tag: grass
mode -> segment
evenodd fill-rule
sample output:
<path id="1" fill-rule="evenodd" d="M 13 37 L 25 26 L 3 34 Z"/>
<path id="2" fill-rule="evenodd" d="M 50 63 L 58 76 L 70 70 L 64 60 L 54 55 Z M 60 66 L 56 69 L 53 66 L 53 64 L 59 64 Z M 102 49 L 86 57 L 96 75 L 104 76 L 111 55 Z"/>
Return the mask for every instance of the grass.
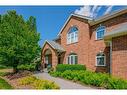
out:
<path id="1" fill-rule="evenodd" d="M 7 83 L 4 79 L 0 78 L 0 89 L 13 89 L 13 88 L 9 83 L 8 85 L 8 81 Z"/>
<path id="2" fill-rule="evenodd" d="M 10 73 L 8 72 L 0 72 L 0 76 L 4 77 L 5 76 Z"/>
<path id="3" fill-rule="evenodd" d="M 9 69 L 12 67 L 8 67 L 0 65 L 0 76 L 1 76 L 0 79 L 0 89 L 13 89 L 13 87 L 7 82 L 3 79 L 1 77 L 3 77 L 8 74 L 11 70 Z"/>

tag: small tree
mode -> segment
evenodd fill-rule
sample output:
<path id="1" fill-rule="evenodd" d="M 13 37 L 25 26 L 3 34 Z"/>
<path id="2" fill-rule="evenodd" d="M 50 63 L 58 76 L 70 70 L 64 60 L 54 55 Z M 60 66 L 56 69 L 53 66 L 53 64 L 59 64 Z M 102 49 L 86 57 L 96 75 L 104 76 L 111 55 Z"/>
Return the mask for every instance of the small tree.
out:
<path id="1" fill-rule="evenodd" d="M 19 15 L 15 12 L 17 11 L 7 11 L 7 13 L 3 15 L 0 16 L 0 63 L 8 66 L 12 66 L 14 70 L 14 72 L 16 72 L 18 71 L 17 67 L 19 64 L 23 64 L 30 63 L 34 58 L 40 51 L 40 46 L 39 48 L 38 42 L 40 39 L 40 34 L 37 32 L 36 27 L 36 19 L 33 17 L 31 16 L 26 22 L 23 18 L 22 15 Z"/>

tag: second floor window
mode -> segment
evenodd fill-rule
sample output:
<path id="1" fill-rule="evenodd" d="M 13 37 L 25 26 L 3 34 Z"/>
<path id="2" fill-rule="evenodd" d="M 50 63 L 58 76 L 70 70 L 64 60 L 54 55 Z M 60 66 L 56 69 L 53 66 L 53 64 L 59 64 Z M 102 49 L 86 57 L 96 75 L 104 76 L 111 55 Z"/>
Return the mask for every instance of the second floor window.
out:
<path id="1" fill-rule="evenodd" d="M 104 34 L 106 30 L 105 26 L 101 26 L 97 28 L 96 31 L 96 40 L 98 40 L 103 39 L 104 35 Z"/>
<path id="2" fill-rule="evenodd" d="M 78 28 L 74 26 L 73 28 L 72 26 L 67 34 L 67 44 L 69 44 L 74 43 L 78 41 Z"/>

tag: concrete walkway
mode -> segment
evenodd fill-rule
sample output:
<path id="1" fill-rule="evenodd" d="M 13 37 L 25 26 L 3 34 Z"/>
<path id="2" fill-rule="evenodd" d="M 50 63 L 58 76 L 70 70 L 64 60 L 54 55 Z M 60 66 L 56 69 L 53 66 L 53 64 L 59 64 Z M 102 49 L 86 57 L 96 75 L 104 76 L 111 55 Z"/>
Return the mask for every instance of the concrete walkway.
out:
<path id="1" fill-rule="evenodd" d="M 88 86 L 84 86 L 70 81 L 59 78 L 56 78 L 51 76 L 46 72 L 42 72 L 44 73 L 38 73 L 33 75 L 40 79 L 44 79 L 48 80 L 53 81 L 58 85 L 60 86 L 60 89 L 96 89 Z"/>

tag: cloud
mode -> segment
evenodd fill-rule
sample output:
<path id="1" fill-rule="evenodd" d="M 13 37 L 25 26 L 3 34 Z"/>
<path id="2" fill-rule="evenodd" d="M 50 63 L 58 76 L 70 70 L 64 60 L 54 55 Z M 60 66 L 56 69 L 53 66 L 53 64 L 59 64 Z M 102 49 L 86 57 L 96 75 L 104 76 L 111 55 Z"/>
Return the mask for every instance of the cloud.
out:
<path id="1" fill-rule="evenodd" d="M 102 7 L 103 6 L 93 6 L 91 13 L 92 13 L 92 17 L 95 18 L 96 18 L 99 12 Z"/>
<path id="2" fill-rule="evenodd" d="M 98 16 L 100 10 L 104 8 L 103 6 L 95 5 L 97 6 L 92 6 L 88 5 L 90 6 L 87 5 L 82 7 L 78 10 L 79 9 L 75 10 L 75 12 L 73 13 L 85 16 L 90 17 L 94 19 Z M 107 14 L 112 11 L 113 6 L 107 6 L 107 7 L 106 11 L 101 15 L 103 15 Z"/>
<path id="3" fill-rule="evenodd" d="M 77 11 L 76 9 L 74 13 L 77 14 L 85 16 L 88 16 L 89 18 L 90 14 L 90 8 L 91 10 L 90 6 L 83 6 L 85 7 L 80 7 L 79 11 L 77 8 Z"/>
<path id="4" fill-rule="evenodd" d="M 104 15 L 110 13 L 108 12 L 112 12 L 111 11 L 113 7 L 114 6 L 108 6 L 108 7 L 104 13 Z"/>
<path id="5" fill-rule="evenodd" d="M 89 17 L 93 18 L 97 18 L 96 17 L 98 13 L 101 8 L 101 6 L 83 6 L 85 7 L 81 7 L 78 11 L 78 9 L 74 11 L 76 12 L 73 13 L 77 14 Z"/>

